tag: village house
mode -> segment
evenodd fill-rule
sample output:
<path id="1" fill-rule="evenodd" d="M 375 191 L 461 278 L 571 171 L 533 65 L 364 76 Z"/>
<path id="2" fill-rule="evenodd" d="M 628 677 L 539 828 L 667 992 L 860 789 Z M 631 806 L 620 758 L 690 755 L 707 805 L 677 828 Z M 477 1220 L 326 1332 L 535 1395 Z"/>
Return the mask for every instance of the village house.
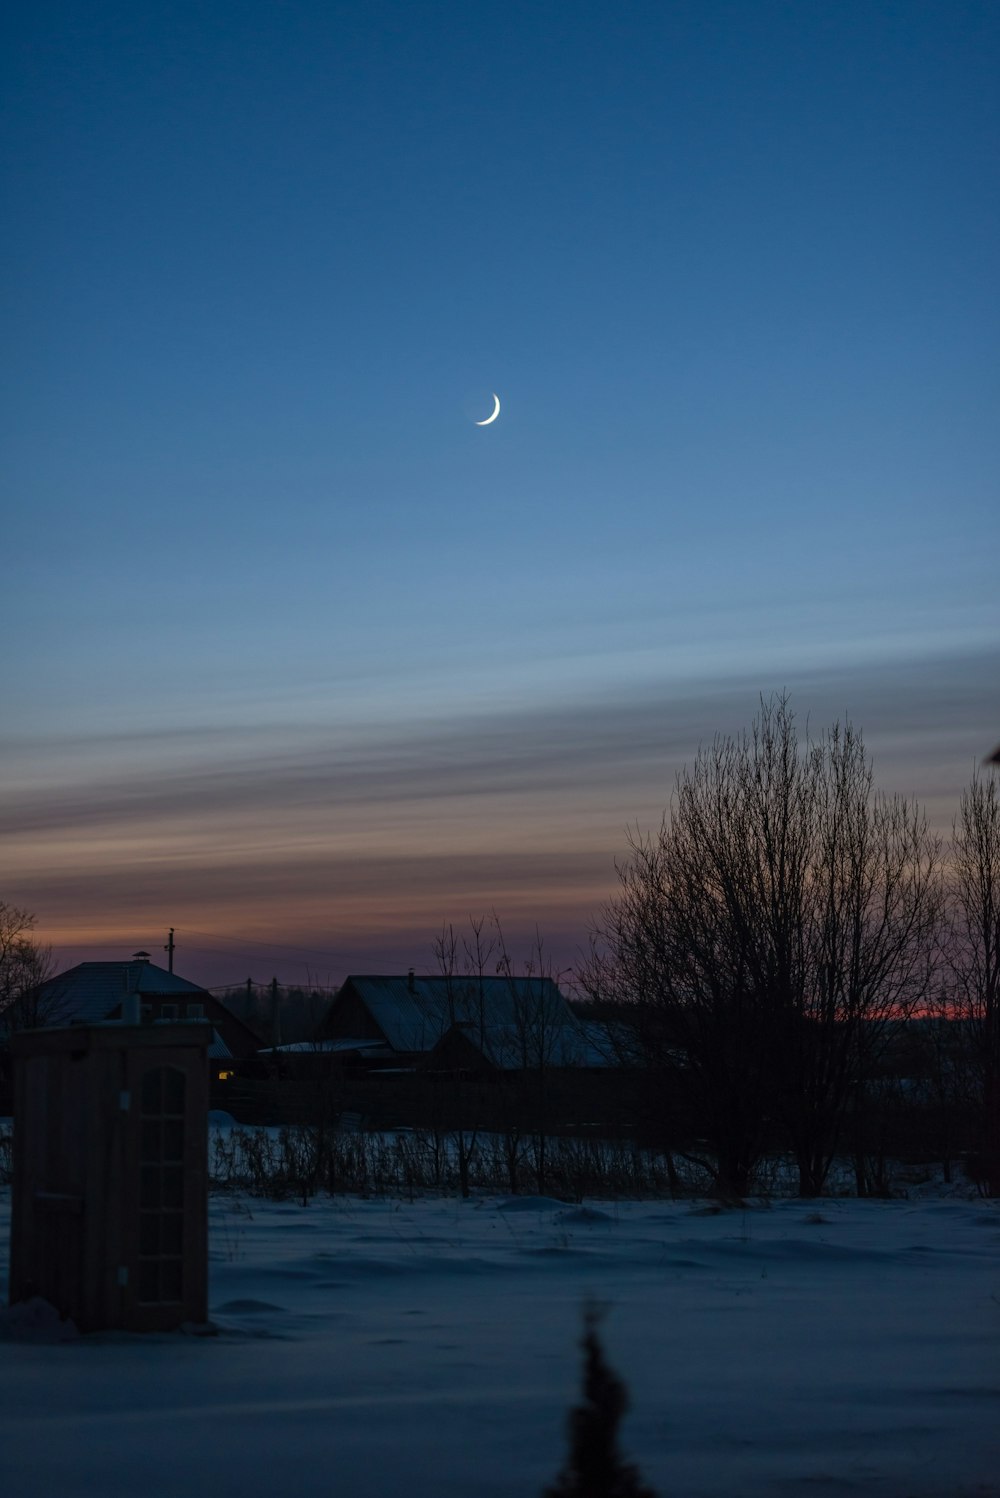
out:
<path id="1" fill-rule="evenodd" d="M 138 995 L 142 1022 L 156 1024 L 175 1022 L 207 1021 L 213 1028 L 208 1054 L 216 1081 L 224 1079 L 240 1062 L 257 1053 L 260 1043 L 256 1035 L 209 991 L 153 963 L 146 952 L 137 952 L 127 961 L 85 961 L 51 978 L 40 987 L 37 1003 L 37 1025 L 44 1027 L 89 1024 L 122 1019 L 125 998 Z"/>
<path id="2" fill-rule="evenodd" d="M 447 1067 L 449 1052 L 478 1057 L 478 1065 L 518 1070 L 599 1064 L 593 1036 L 576 1018 L 555 981 L 547 977 L 437 975 L 420 977 L 412 970 L 406 975 L 349 975 L 320 1023 L 316 1045 L 377 1067 L 435 1067 L 440 1056 Z"/>

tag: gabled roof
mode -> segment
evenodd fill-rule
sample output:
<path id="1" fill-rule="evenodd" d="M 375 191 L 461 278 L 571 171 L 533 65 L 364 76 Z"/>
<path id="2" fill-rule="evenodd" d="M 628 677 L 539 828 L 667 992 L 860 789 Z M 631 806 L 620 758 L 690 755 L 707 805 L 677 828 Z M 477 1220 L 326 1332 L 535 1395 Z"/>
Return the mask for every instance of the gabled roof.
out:
<path id="1" fill-rule="evenodd" d="M 108 1017 L 129 993 L 166 996 L 181 995 L 205 997 L 206 990 L 145 960 L 84 962 L 50 979 L 41 988 L 39 1004 L 48 1024 L 61 1024 L 98 1022 Z"/>
<path id="2" fill-rule="evenodd" d="M 394 1051 L 406 1053 L 429 1052 L 452 1023 L 486 1023 L 523 1031 L 527 1026 L 541 1022 L 550 1027 L 573 1022 L 571 1013 L 556 983 L 550 978 L 437 976 L 427 977 L 350 975 L 342 986 L 339 998 L 353 989 Z"/>
<path id="3" fill-rule="evenodd" d="M 208 1050 L 208 1058 L 213 1061 L 234 1059 L 232 1051 L 217 1030 L 213 1026 L 212 1031 L 212 1038 Z M 167 1021 L 162 1023 L 171 1023 Z"/>

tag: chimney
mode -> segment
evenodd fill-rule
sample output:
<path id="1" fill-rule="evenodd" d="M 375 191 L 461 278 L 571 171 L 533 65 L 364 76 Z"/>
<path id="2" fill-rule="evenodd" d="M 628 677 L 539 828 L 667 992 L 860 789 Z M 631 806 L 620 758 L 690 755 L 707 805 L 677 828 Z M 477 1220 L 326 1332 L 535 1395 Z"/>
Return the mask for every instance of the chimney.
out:
<path id="1" fill-rule="evenodd" d="M 409 967 L 407 977 L 408 992 L 412 994 L 416 992 L 415 981 L 415 971 L 413 967 Z"/>
<path id="2" fill-rule="evenodd" d="M 126 991 L 121 1008 L 121 1023 L 129 1025 L 139 1025 L 142 1021 L 142 1003 L 140 991 L 140 978 L 138 973 L 134 971 L 134 966 L 149 964 L 151 955 L 142 949 L 133 953 L 125 975 Z"/>
<path id="3" fill-rule="evenodd" d="M 128 1025 L 140 1025 L 142 1017 L 142 1003 L 139 988 L 139 975 L 135 970 L 135 965 L 149 962 L 148 954 L 141 952 L 133 953 L 132 961 L 126 969 L 125 981 L 126 991 L 121 1008 L 121 1023 Z"/>

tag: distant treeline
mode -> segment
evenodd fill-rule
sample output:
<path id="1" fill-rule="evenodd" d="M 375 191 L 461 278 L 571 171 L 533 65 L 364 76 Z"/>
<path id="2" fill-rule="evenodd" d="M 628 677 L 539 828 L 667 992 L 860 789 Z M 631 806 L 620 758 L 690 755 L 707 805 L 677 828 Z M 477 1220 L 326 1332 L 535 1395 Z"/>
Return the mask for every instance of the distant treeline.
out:
<path id="1" fill-rule="evenodd" d="M 262 1046 L 293 1043 L 311 1040 L 336 990 L 269 983 L 259 983 L 248 980 L 243 984 L 216 991 L 220 1000 L 258 1036 Z"/>

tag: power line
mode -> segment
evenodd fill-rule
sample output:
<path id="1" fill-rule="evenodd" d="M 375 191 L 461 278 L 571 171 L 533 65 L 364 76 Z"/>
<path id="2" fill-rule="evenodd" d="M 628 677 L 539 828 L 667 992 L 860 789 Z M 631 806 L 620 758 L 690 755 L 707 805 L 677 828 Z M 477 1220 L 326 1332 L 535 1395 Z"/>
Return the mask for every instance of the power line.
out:
<path id="1" fill-rule="evenodd" d="M 343 959 L 332 953 L 303 947 L 295 944 L 269 942 L 251 938 L 223 936 L 185 927 L 193 935 L 232 946 L 257 946 L 277 951 L 301 952 L 318 959 L 333 962 L 339 962 Z"/>
<path id="2" fill-rule="evenodd" d="M 300 984 L 307 983 L 309 987 L 313 986 L 309 980 L 310 966 L 308 962 L 284 956 L 280 953 L 274 958 L 275 966 L 282 969 L 289 965 L 298 966 L 305 969 L 305 974 L 297 977 L 292 981 Z M 187 942 L 177 943 L 178 949 L 189 956 L 199 956 L 204 960 L 210 960 L 217 959 L 220 955 L 216 949 L 211 949 Z M 261 960 L 256 954 L 251 954 L 250 960 Z M 245 984 L 246 975 L 237 981 Z"/>
<path id="3" fill-rule="evenodd" d="M 237 979 L 232 982 L 205 986 L 205 991 L 212 993 L 237 989 L 245 991 L 248 981 L 253 989 L 267 990 L 273 980 L 258 981 L 245 977 Z M 278 981 L 281 988 L 293 988 L 301 990 L 307 990 L 311 993 L 323 993 L 334 994 L 339 991 L 340 984 L 303 984 L 297 980 L 291 983 Z"/>

